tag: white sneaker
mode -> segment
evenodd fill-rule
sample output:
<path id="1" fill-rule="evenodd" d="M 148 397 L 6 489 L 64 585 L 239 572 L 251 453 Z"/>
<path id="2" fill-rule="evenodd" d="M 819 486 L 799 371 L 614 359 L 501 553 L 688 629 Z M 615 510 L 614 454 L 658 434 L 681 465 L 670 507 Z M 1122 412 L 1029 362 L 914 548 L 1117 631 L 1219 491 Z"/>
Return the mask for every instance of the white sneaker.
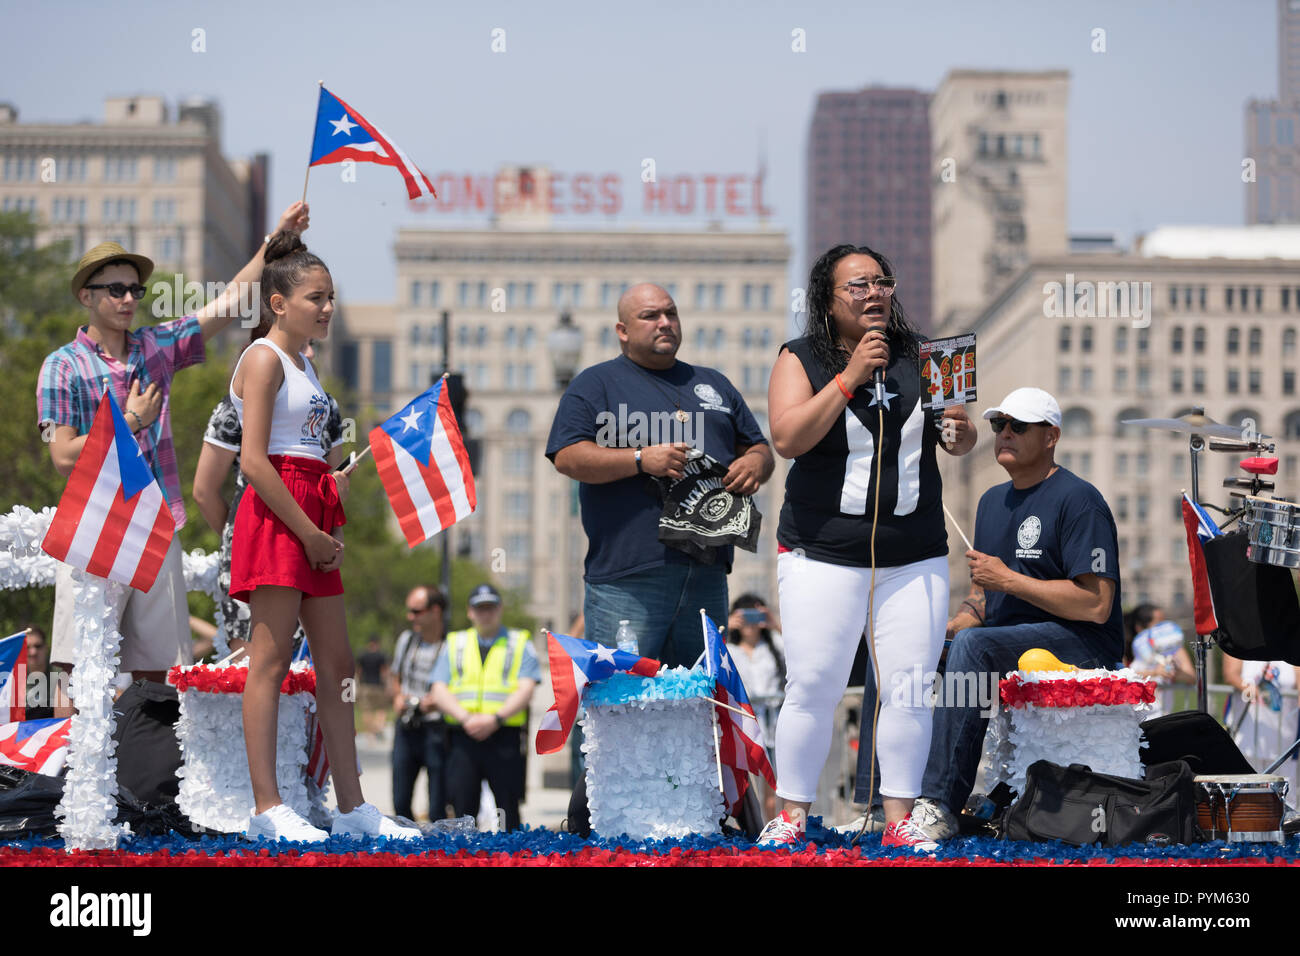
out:
<path id="1" fill-rule="evenodd" d="M 802 815 L 798 819 L 792 818 L 787 812 L 783 811 L 775 818 L 766 824 L 756 841 L 756 846 L 765 847 L 787 847 L 794 846 L 806 840 L 806 835 Z"/>
<path id="2" fill-rule="evenodd" d="M 415 828 L 402 826 L 381 814 L 376 807 L 368 803 L 363 803 L 347 813 L 335 812 L 332 830 L 332 835 L 358 837 L 362 836 L 381 837 L 396 839 L 418 839 L 422 837 L 421 831 Z"/>
<path id="3" fill-rule="evenodd" d="M 912 829 L 930 841 L 941 841 L 951 839 L 958 835 L 959 829 L 957 818 L 937 801 L 929 798 L 921 797 L 916 800 L 910 815 Z"/>
<path id="4" fill-rule="evenodd" d="M 279 804 L 260 814 L 252 813 L 244 836 L 251 840 L 266 839 L 270 841 L 323 842 L 329 840 L 329 833 L 310 824 L 287 805 Z"/>
<path id="5" fill-rule="evenodd" d="M 862 833 L 883 833 L 886 828 L 885 816 L 882 808 L 877 808 L 869 814 L 861 814 L 849 823 L 830 828 L 834 831 L 844 836 L 855 837 Z"/>

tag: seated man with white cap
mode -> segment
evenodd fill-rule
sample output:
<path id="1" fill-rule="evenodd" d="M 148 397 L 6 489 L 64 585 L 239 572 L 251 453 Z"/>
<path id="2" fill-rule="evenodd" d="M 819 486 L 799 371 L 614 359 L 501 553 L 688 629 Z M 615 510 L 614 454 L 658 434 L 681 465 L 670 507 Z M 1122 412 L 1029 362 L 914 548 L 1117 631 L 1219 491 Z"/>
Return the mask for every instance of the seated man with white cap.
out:
<path id="1" fill-rule="evenodd" d="M 977 508 L 973 549 L 968 552 L 972 590 L 946 628 L 952 640 L 945 664 L 948 677 L 942 684 L 959 692 L 988 685 L 991 674 L 999 678 L 1016 668 L 1020 654 L 1032 648 L 1046 648 L 1062 661 L 1084 668 L 1116 666 L 1124 649 L 1116 525 L 1108 505 L 1093 485 L 1054 463 L 1054 450 L 1061 436 L 1059 403 L 1039 388 L 1019 388 L 982 416 L 993 426 L 995 458 L 1012 479 L 985 491 Z M 957 819 L 974 786 L 988 719 L 974 693 L 955 694 L 969 699 L 937 700 L 928 764 L 912 820 L 935 842 L 957 835 Z"/>

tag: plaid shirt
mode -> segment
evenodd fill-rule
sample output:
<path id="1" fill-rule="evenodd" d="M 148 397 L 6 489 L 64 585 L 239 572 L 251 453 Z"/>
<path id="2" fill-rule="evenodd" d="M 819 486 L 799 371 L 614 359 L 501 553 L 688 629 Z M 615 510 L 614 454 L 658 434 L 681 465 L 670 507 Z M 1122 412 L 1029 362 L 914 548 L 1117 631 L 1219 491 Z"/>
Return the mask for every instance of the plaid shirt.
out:
<path id="1" fill-rule="evenodd" d="M 72 425 L 80 436 L 89 432 L 106 385 L 111 386 L 114 397 L 124 411 L 132 382 L 139 381 L 141 393 L 151 384 L 158 384 L 163 396 L 160 415 L 151 425 L 139 431 L 136 438 L 169 504 L 178 531 L 187 522 L 171 428 L 169 401 L 170 382 L 175 371 L 204 361 L 205 351 L 199 319 L 191 316 L 125 333 L 129 358 L 124 366 L 104 352 L 82 326 L 73 342 L 51 353 L 43 363 L 37 388 L 38 424 Z"/>

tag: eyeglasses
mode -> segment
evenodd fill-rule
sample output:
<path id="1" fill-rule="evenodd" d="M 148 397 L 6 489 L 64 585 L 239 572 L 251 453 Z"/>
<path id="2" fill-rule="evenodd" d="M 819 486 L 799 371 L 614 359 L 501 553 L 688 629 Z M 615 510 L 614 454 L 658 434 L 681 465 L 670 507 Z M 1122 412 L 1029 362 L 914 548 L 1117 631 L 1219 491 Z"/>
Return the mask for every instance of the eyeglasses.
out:
<path id="1" fill-rule="evenodd" d="M 407 607 L 407 615 L 418 615 L 429 612 L 435 605 L 432 604 L 422 608 L 415 608 Z"/>
<path id="2" fill-rule="evenodd" d="M 887 276 L 882 276 L 869 279 L 858 279 L 837 287 L 848 291 L 852 299 L 859 301 L 866 299 L 874 286 L 885 298 L 893 295 L 897 285 L 897 277 Z"/>
<path id="3" fill-rule="evenodd" d="M 1019 435 L 1025 433 L 1032 424 L 1043 424 L 1041 423 L 1027 423 L 1004 417 L 996 417 L 989 420 L 993 432 L 996 434 L 1001 432 L 1004 426 L 1009 425 L 1013 433 Z"/>
<path id="4" fill-rule="evenodd" d="M 115 282 L 106 284 L 88 284 L 82 287 L 89 290 L 99 289 L 106 289 L 111 298 L 122 298 L 129 291 L 136 300 L 142 299 L 146 291 L 146 287 L 140 283 L 130 284 Z"/>

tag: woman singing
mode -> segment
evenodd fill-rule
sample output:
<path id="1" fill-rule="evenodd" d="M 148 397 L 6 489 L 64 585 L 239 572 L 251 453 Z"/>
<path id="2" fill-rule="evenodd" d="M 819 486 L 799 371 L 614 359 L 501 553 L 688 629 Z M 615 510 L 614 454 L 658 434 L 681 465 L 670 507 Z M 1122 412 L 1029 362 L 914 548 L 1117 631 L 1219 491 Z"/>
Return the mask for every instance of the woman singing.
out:
<path id="1" fill-rule="evenodd" d="M 777 792 L 785 808 L 762 832 L 761 844 L 781 845 L 803 840 L 807 815 L 830 744 L 834 710 L 845 692 L 856 649 L 872 612 L 874 664 L 881 705 L 876 740 L 887 824 L 883 845 L 933 849 L 913 829 L 909 814 L 921 786 L 933 721 L 922 678 L 936 669 L 944 639 L 949 598 L 946 534 L 935 448 L 946 437 L 949 454 L 964 455 L 975 446 L 976 431 L 961 407 L 947 410 L 942 434 L 922 407 L 918 347 L 922 336 L 909 324 L 897 295 L 892 267 L 884 256 L 868 248 L 841 244 L 822 255 L 812 268 L 808 286 L 809 316 L 805 336 L 782 346 L 769 386 L 769 416 L 775 449 L 792 463 L 778 527 L 778 576 L 787 668 L 786 695 L 776 729 Z M 884 375 L 884 402 L 878 402 L 871 382 L 877 369 Z"/>

